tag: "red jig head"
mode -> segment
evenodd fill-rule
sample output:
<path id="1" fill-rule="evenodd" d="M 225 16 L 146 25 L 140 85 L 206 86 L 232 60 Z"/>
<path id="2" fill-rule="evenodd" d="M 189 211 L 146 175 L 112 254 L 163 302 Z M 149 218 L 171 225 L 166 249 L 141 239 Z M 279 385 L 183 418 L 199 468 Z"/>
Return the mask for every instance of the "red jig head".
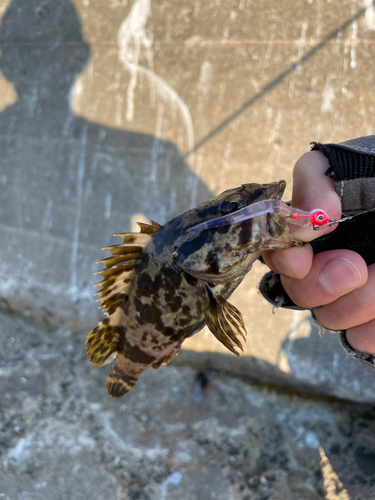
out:
<path id="1" fill-rule="evenodd" d="M 327 224 L 331 222 L 332 222 L 324 211 L 320 209 L 315 209 L 310 212 L 309 217 L 313 227 L 316 231 L 319 227 Z"/>

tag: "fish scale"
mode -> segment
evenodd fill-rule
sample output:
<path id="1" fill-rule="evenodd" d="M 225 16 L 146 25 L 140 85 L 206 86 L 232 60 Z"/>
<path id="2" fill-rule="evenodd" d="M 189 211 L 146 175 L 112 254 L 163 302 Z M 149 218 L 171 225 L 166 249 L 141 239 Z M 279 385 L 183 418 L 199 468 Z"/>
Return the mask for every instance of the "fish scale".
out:
<path id="1" fill-rule="evenodd" d="M 87 335 L 86 350 L 90 361 L 98 367 L 116 360 L 107 377 L 105 387 L 111 397 L 121 397 L 133 388 L 141 375 L 148 367 L 157 368 L 170 362 L 178 353 L 184 340 L 197 333 L 206 325 L 217 339 L 230 351 L 238 356 L 246 337 L 246 329 L 240 311 L 227 300 L 250 270 L 253 263 L 263 251 L 288 247 L 302 244 L 290 235 L 288 226 L 280 215 L 268 213 L 231 225 L 187 232 L 191 228 L 263 200 L 272 199 L 280 200 L 285 189 L 285 180 L 268 184 L 245 184 L 237 188 L 228 190 L 214 198 L 176 217 L 162 226 L 155 222 L 139 223 L 140 233 L 120 233 L 121 244 L 105 248 L 112 256 L 99 261 L 107 267 L 98 272 L 104 279 L 100 284 L 99 299 L 108 317 Z"/>

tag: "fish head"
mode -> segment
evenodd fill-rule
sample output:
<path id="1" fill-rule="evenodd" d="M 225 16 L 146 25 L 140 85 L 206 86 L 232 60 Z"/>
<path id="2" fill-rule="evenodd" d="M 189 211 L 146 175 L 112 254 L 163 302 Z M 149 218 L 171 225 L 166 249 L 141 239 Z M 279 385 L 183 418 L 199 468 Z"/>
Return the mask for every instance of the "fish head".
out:
<path id="1" fill-rule="evenodd" d="M 252 263 L 259 257 L 262 252 L 271 249 L 280 249 L 299 244 L 290 235 L 288 226 L 283 218 L 273 212 L 252 218 L 236 223 L 214 228 L 202 229 L 186 234 L 175 253 L 178 257 L 178 264 L 182 269 L 198 279 L 213 283 L 224 283 L 244 276 L 251 268 Z M 245 184 L 239 187 L 225 191 L 213 199 L 183 214 L 180 228 L 185 230 L 200 223 L 223 216 L 260 201 L 268 199 L 281 199 L 286 186 L 285 181 L 281 181 L 267 184 Z"/>

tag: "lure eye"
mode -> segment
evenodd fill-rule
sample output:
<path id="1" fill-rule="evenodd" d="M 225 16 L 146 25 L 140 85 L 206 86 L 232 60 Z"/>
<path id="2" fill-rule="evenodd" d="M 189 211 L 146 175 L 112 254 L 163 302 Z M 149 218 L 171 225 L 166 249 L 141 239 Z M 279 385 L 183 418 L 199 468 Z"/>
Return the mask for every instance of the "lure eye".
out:
<path id="1" fill-rule="evenodd" d="M 221 203 L 219 207 L 219 208 L 221 215 L 225 215 L 226 214 L 235 212 L 248 205 L 245 199 L 237 199 L 235 200 L 226 200 Z"/>
<path id="2" fill-rule="evenodd" d="M 320 226 L 325 224 L 329 222 L 330 219 L 329 218 L 325 212 L 321 210 L 315 210 L 317 211 L 313 211 L 310 215 L 312 224 L 315 225 Z"/>

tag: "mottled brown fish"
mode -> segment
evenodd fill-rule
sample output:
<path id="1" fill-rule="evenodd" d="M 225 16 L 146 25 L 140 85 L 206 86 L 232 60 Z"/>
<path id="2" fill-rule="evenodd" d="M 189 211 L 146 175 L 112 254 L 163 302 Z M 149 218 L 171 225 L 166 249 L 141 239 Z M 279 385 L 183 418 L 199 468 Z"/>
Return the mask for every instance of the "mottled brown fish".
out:
<path id="1" fill-rule="evenodd" d="M 193 232 L 186 235 L 186 230 L 202 222 L 216 218 L 265 199 L 281 199 L 286 185 L 284 181 L 267 184 L 245 184 L 238 188 L 227 190 L 215 198 L 174 218 L 163 226 L 150 220 L 151 224 L 139 223 L 141 233 L 127 233 L 115 235 L 122 238 L 123 243 L 105 248 L 113 255 L 101 261 L 107 267 L 98 273 L 102 275 L 101 290 L 98 294 L 108 317 L 88 334 L 86 348 L 88 356 L 94 365 L 101 366 L 117 358 L 116 364 L 111 368 L 105 384 L 108 394 L 113 397 L 123 396 L 133 388 L 142 372 L 150 366 L 155 368 L 168 363 L 177 355 L 184 340 L 199 331 L 206 325 L 218 340 L 232 352 L 238 355 L 237 348 L 242 350 L 241 338 L 245 340 L 246 331 L 241 313 L 227 300 L 250 270 L 253 263 L 264 250 L 286 248 L 300 243 L 293 239 L 283 218 L 273 213 L 261 215 L 236 224 Z"/>

